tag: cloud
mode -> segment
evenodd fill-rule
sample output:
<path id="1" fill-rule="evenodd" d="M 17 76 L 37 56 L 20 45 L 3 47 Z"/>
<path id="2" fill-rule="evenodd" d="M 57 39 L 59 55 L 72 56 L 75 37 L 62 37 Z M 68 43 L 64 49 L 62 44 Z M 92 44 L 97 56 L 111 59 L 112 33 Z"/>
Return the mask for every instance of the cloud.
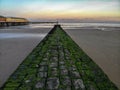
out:
<path id="1" fill-rule="evenodd" d="M 0 13 L 4 15 L 13 15 L 26 17 L 31 18 L 64 18 L 71 18 L 88 17 L 101 17 L 105 16 L 104 17 L 108 16 L 113 17 L 120 17 L 120 1 L 118 0 L 0 0 L 2 2 L 0 6 Z"/>

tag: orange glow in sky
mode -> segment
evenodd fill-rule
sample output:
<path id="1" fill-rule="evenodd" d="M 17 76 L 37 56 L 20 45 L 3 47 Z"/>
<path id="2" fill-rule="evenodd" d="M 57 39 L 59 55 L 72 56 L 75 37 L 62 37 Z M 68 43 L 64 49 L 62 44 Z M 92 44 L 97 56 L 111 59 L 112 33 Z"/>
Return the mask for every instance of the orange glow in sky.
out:
<path id="1" fill-rule="evenodd" d="M 104 19 L 115 20 L 120 21 L 120 1 L 118 0 L 0 0 L 0 15 L 11 16 L 16 16 L 28 18 L 33 19 L 31 20 L 38 19 L 82 19 L 89 18 L 96 19 L 94 18 L 101 19 L 99 18 Z"/>

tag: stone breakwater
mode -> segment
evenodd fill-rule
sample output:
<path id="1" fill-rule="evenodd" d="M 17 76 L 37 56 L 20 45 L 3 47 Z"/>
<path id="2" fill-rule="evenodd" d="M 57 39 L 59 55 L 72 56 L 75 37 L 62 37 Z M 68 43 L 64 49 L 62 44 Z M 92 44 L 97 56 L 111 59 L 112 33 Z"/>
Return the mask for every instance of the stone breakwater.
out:
<path id="1" fill-rule="evenodd" d="M 42 41 L 38 45 L 26 58 L 19 66 L 16 70 L 9 78 L 6 82 L 1 89 L 4 90 L 118 90 L 118 89 L 109 79 L 99 67 L 87 56 L 67 34 L 60 26 L 61 25 L 55 25 L 55 26 Z"/>

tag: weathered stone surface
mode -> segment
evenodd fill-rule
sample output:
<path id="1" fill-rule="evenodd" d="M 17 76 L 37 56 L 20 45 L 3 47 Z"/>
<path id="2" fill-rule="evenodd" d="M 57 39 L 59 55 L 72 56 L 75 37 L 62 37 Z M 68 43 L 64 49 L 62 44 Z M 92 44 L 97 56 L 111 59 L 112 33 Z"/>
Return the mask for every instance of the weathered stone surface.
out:
<path id="1" fill-rule="evenodd" d="M 47 58 L 50 54 L 48 51 L 46 54 Z"/>
<path id="2" fill-rule="evenodd" d="M 52 57 L 53 61 L 58 61 L 58 57 Z"/>
<path id="3" fill-rule="evenodd" d="M 58 63 L 56 62 L 52 62 L 52 64 L 51 62 L 49 66 L 52 68 L 55 67 L 58 67 Z"/>
<path id="4" fill-rule="evenodd" d="M 39 64 L 36 64 L 35 67 L 38 68 L 39 66 Z"/>
<path id="5" fill-rule="evenodd" d="M 70 59 L 69 55 L 66 55 L 65 59 L 66 58 L 68 61 Z"/>
<path id="6" fill-rule="evenodd" d="M 38 72 L 38 77 L 44 78 L 42 77 L 47 77 L 47 72 Z"/>
<path id="7" fill-rule="evenodd" d="M 51 68 L 51 75 L 49 76 L 57 76 L 58 74 L 57 68 Z"/>
<path id="8" fill-rule="evenodd" d="M 60 65 L 60 69 L 66 69 L 66 66 L 64 65 Z"/>
<path id="9" fill-rule="evenodd" d="M 43 88 L 45 86 L 45 82 L 41 80 L 42 81 L 37 82 L 35 86 L 35 88 Z"/>
<path id="10" fill-rule="evenodd" d="M 71 54 L 68 52 L 70 51 L 66 49 L 64 50 L 66 54 Z"/>
<path id="11" fill-rule="evenodd" d="M 94 86 L 92 85 L 90 85 L 89 89 L 92 90 L 96 90 Z"/>
<path id="12" fill-rule="evenodd" d="M 76 90 L 85 90 L 85 87 L 83 83 L 82 79 L 77 79 L 73 80 L 73 83 Z"/>
<path id="13" fill-rule="evenodd" d="M 61 75 L 68 75 L 68 70 L 66 69 L 61 69 Z"/>
<path id="14" fill-rule="evenodd" d="M 47 56 L 46 58 L 43 58 L 43 61 L 48 61 L 48 60 Z"/>
<path id="15" fill-rule="evenodd" d="M 72 60 L 71 60 L 68 62 L 72 65 L 74 65 L 74 61 Z"/>
<path id="16" fill-rule="evenodd" d="M 69 70 L 72 71 L 76 71 L 77 70 L 76 67 L 71 66 L 70 68 L 69 66 Z"/>
<path id="17" fill-rule="evenodd" d="M 72 86 L 68 86 L 64 89 L 67 90 L 72 90 L 71 87 Z"/>
<path id="18" fill-rule="evenodd" d="M 47 81 L 47 89 L 54 90 L 54 89 L 58 89 L 59 85 L 59 79 L 57 78 L 48 78 Z"/>
<path id="19" fill-rule="evenodd" d="M 26 80 L 25 83 L 27 83 L 31 82 L 31 80 Z"/>
<path id="20" fill-rule="evenodd" d="M 64 86 L 66 87 L 61 87 L 58 89 L 56 90 L 72 90 L 71 87 L 72 86 Z"/>
<path id="21" fill-rule="evenodd" d="M 42 65 L 39 67 L 39 71 L 47 71 L 48 70 L 48 66 L 46 65 Z"/>
<path id="22" fill-rule="evenodd" d="M 64 57 L 64 53 L 61 49 L 60 56 L 63 57 Z"/>
<path id="23" fill-rule="evenodd" d="M 39 64 L 40 65 L 47 65 L 47 63 L 48 62 L 44 61 Z"/>
<path id="24" fill-rule="evenodd" d="M 61 83 L 62 81 L 62 85 L 69 86 L 71 86 L 71 80 L 68 76 L 64 76 L 66 77 L 63 77 Z"/>
<path id="25" fill-rule="evenodd" d="M 75 71 L 70 71 L 70 74 L 72 78 L 80 78 L 79 72 Z"/>
<path id="26" fill-rule="evenodd" d="M 59 63 L 60 65 L 64 65 L 66 63 L 64 61 L 60 61 Z"/>

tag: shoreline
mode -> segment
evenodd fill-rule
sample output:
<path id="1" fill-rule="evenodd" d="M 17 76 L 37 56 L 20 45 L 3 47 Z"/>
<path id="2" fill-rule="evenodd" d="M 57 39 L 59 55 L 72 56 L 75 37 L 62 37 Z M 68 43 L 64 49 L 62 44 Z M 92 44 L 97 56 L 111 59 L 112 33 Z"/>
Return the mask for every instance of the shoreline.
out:
<path id="1" fill-rule="evenodd" d="M 69 37 L 67 33 L 65 33 L 63 29 L 59 26 L 61 25 L 55 25 L 54 27 L 40 43 L 34 49 L 27 57 L 19 66 L 15 72 L 9 78 L 2 88 L 3 89 L 49 89 L 74 89 L 74 90 L 79 89 L 88 89 L 86 90 L 95 89 L 112 89 L 117 90 L 118 88 L 113 84 L 99 67 L 81 50 L 81 48 L 76 45 L 73 40 Z M 62 82 L 63 82 L 67 84 L 59 83 Z"/>
<path id="2" fill-rule="evenodd" d="M 120 87 L 120 77 L 119 79 L 120 73 L 119 69 L 120 67 L 120 60 L 119 62 L 120 58 L 119 54 L 120 52 L 120 38 L 119 34 L 120 36 L 120 31 L 107 31 L 91 30 L 74 29 L 67 29 L 65 30 L 68 34 L 83 50 L 89 57 L 91 57 L 94 62 L 98 64 L 101 69 L 106 73 L 110 80 L 114 82 L 117 86 L 119 89 Z"/>
<path id="3" fill-rule="evenodd" d="M 119 34 L 120 36 L 120 31 L 110 31 L 92 30 L 88 30 L 84 28 L 84 30 L 80 29 L 65 29 L 63 28 L 81 48 L 92 58 L 95 63 L 97 63 L 108 76 L 117 86 L 119 88 L 120 88 L 119 69 L 120 61 L 117 61 L 120 59 L 119 54 L 119 47 L 120 43 L 119 41 L 120 39 Z M 0 57 L 2 57 L 0 63 L 0 71 L 4 72 L 0 74 L 0 79 L 2 82 L 3 83 L 15 69 L 24 59 L 32 50 L 32 49 L 36 47 L 36 46 L 42 39 L 39 37 L 24 38 L 26 37 L 22 38 L 12 39 L 14 38 L 3 40 L 5 39 L 0 39 L 1 43 L 2 43 L 0 46 L 0 51 L 3 51 L 1 52 L 0 53 Z M 36 35 L 37 34 L 42 32 L 43 33 L 47 33 L 52 29 L 50 28 L 34 28 L 30 29 L 24 28 L 19 29 L 18 27 L 18 30 L 14 29 L 8 30 L 0 30 L 1 33 L 31 33 Z M 8 60 L 13 60 L 10 62 L 8 62 Z M 2 85 L 1 82 L 0 85 Z M 9 68 L 10 67 L 12 68 Z"/>
<path id="4" fill-rule="evenodd" d="M 37 37 L 39 36 L 34 37 L 30 35 L 32 34 L 35 35 L 40 33 L 45 34 L 49 32 L 50 31 L 49 27 L 48 29 L 42 29 L 38 28 L 40 29 L 29 29 L 31 30 L 25 29 L 20 30 L 22 29 L 20 29 L 16 31 L 15 29 L 13 30 L 9 30 L 11 31 L 7 30 L 7 31 L 1 30 L 0 32 L 4 33 L 8 32 L 6 33 L 18 33 L 31 34 L 27 37 L 22 36 L 20 37 L 15 38 L 17 37 L 6 39 L 7 38 L 1 39 L 0 40 L 1 44 L 0 45 L 0 73 L 1 71 L 0 76 L 0 86 L 2 86 L 9 77 L 16 69 L 19 65 L 26 57 L 30 52 L 31 54 L 31 52 L 45 36 L 39 37 L 41 36 Z"/>

